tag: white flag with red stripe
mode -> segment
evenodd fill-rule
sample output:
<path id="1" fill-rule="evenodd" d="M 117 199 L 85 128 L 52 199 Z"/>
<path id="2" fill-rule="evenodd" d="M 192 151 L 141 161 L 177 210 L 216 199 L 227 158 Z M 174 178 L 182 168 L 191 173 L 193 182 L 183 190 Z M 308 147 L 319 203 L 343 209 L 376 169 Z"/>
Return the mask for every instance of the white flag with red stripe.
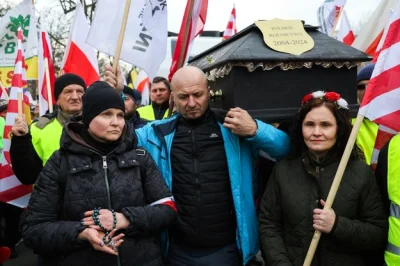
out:
<path id="1" fill-rule="evenodd" d="M 232 36 L 237 33 L 236 20 L 236 9 L 234 5 L 229 19 L 225 32 L 224 30 L 223 39 L 224 40 L 229 38 Z"/>
<path id="2" fill-rule="evenodd" d="M 4 99 L 8 100 L 8 97 L 9 93 L 7 88 L 2 85 L 1 81 L 0 84 L 0 99 Z"/>
<path id="3" fill-rule="evenodd" d="M 141 105 L 146 105 L 150 104 L 150 89 L 151 83 L 149 78 L 145 72 L 145 71 L 141 69 L 138 73 L 133 83 L 135 89 L 137 89 L 141 94 L 142 98 Z"/>
<path id="4" fill-rule="evenodd" d="M 80 1 L 77 1 L 74 22 L 70 30 L 68 42 L 63 61 L 62 66 L 63 73 L 72 73 L 82 77 L 87 86 L 100 79 L 98 65 L 97 55 L 95 49 L 86 43 L 86 39 L 88 35 L 90 28 L 88 24 Z"/>
<path id="5" fill-rule="evenodd" d="M 396 131 L 400 131 L 400 54 L 400 5 L 396 10 L 392 20 L 389 25 L 386 38 L 384 42 L 364 97 L 359 112 L 366 117 L 378 124 L 383 125 Z"/>
<path id="6" fill-rule="evenodd" d="M 18 32 L 18 50 L 15 62 L 14 74 L 12 80 L 12 86 L 10 90 L 8 109 L 4 131 L 3 139 L 4 143 L 3 154 L 3 160 L 0 166 L 0 201 L 21 207 L 26 207 L 28 203 L 32 189 L 32 186 L 22 185 L 12 171 L 11 163 L 9 151 L 11 142 L 10 135 L 12 127 L 18 114 L 18 93 L 23 93 L 23 87 L 25 87 L 27 83 L 26 78 L 26 67 L 24 58 L 22 42 L 23 43 L 22 31 L 19 27 Z M 30 123 L 29 100 L 24 94 L 23 100 L 23 104 L 28 123 Z"/>
<path id="7" fill-rule="evenodd" d="M 191 15 L 188 37 L 189 39 L 186 44 L 183 43 L 185 34 L 186 24 L 189 14 L 190 5 L 190 1 L 187 1 L 187 3 L 180 30 L 177 40 L 169 75 L 168 77 L 170 81 L 173 75 L 178 69 L 178 62 L 181 56 L 182 50 L 183 48 L 183 59 L 184 57 L 183 65 L 187 62 L 188 56 L 190 53 L 190 49 L 192 45 L 195 38 L 203 31 L 206 21 L 208 5 L 208 0 L 192 0 L 195 1 L 193 8 L 192 17 Z"/>
<path id="8" fill-rule="evenodd" d="M 346 0 L 325 0 L 322 4 L 318 9 L 318 14 L 317 12 L 318 19 L 318 23 L 320 27 L 320 31 L 328 35 L 332 35 L 332 31 L 340 13 L 341 8 L 343 8 L 346 3 Z"/>
<path id="9" fill-rule="evenodd" d="M 387 27 L 386 36 L 383 42 L 381 51 L 379 55 L 372 75 L 360 108 L 359 113 L 363 115 L 372 121 L 380 125 L 371 164 L 375 164 L 378 157 L 379 151 L 386 142 L 390 139 L 392 135 L 400 131 L 400 42 L 400 2 L 395 12 L 391 18 Z"/>
<path id="10" fill-rule="evenodd" d="M 395 20 L 394 14 L 395 16 L 395 14 L 393 9 L 390 9 L 389 12 L 388 17 L 389 15 L 389 22 L 384 29 L 382 36 L 376 48 L 372 62 L 376 62 L 383 47 L 383 44 L 387 36 L 388 30 L 394 18 Z"/>
<path id="11" fill-rule="evenodd" d="M 39 99 L 39 114 L 40 116 L 44 115 L 49 108 L 48 99 L 48 91 L 47 86 L 50 86 L 50 91 L 52 99 L 53 106 L 56 102 L 54 95 L 54 86 L 56 77 L 55 72 L 52 56 L 51 44 L 49 36 L 47 32 L 42 29 L 39 36 L 39 48 L 38 65 L 39 75 L 38 73 L 39 79 L 38 83 Z M 50 84 L 47 84 L 46 74 L 45 69 L 45 59 L 49 60 L 48 61 L 49 74 L 50 80 Z"/>
<path id="12" fill-rule="evenodd" d="M 368 21 L 361 30 L 352 45 L 353 47 L 366 53 L 373 56 L 380 41 L 382 37 L 385 26 L 389 23 L 389 15 L 390 9 L 394 9 L 400 1 L 398 0 L 382 0 Z"/>
<path id="13" fill-rule="evenodd" d="M 342 18 L 340 27 L 338 32 L 337 39 L 338 40 L 348 45 L 350 45 L 354 42 L 355 38 L 355 36 L 351 28 L 347 15 L 345 11 L 343 11 L 342 14 Z"/>

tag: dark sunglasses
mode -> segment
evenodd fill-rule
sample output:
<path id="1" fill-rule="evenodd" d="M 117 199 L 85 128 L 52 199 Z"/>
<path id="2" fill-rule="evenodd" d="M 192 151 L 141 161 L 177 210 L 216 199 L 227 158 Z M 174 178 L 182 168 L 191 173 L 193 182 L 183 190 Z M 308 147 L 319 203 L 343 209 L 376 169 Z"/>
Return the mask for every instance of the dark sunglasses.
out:
<path id="1" fill-rule="evenodd" d="M 361 85 L 357 85 L 357 90 L 365 90 L 368 85 L 369 84 L 359 84 Z"/>

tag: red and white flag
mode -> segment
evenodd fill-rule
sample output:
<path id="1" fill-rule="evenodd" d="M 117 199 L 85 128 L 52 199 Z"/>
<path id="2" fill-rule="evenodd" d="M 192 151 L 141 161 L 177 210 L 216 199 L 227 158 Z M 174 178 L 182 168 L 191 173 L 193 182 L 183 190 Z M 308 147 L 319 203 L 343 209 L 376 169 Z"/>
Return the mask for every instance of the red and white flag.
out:
<path id="1" fill-rule="evenodd" d="M 52 99 L 53 106 L 56 102 L 54 95 L 54 86 L 56 78 L 52 56 L 50 39 L 48 33 L 42 29 L 39 36 L 39 48 L 38 63 L 39 79 L 38 83 L 39 93 L 39 114 L 40 116 L 44 115 L 49 108 L 48 99 L 48 91 L 47 86 L 50 86 L 50 90 Z M 47 84 L 46 74 L 45 69 L 45 59 L 49 60 L 48 61 L 49 74 L 50 80 L 50 84 Z"/>
<path id="2" fill-rule="evenodd" d="M 74 22 L 70 31 L 67 47 L 64 56 L 62 67 L 63 73 L 72 73 L 82 77 L 87 86 L 100 79 L 96 52 L 91 45 L 86 44 L 86 38 L 89 32 L 90 27 L 87 22 L 81 3 L 77 0 Z"/>
<path id="3" fill-rule="evenodd" d="M 30 123 L 30 118 L 29 99 L 23 92 L 23 87 L 27 86 L 26 75 L 26 68 L 23 51 L 23 37 L 21 27 L 18 30 L 18 50 L 15 62 L 14 74 L 12 80 L 12 86 L 10 90 L 8 109 L 4 131 L 3 139 L 4 143 L 3 154 L 3 160 L 0 166 L 0 201 L 24 208 L 28 203 L 32 189 L 32 186 L 22 185 L 12 171 L 11 163 L 9 151 L 11 142 L 10 135 L 12 127 L 18 114 L 18 93 L 23 93 L 23 109 L 28 123 Z"/>
<path id="4" fill-rule="evenodd" d="M 347 15 L 345 11 L 344 12 L 343 10 L 342 15 L 341 25 L 338 32 L 337 39 L 338 40 L 348 45 L 350 45 L 354 42 L 355 38 L 355 36 L 351 28 Z"/>
<path id="5" fill-rule="evenodd" d="M 389 23 L 389 15 L 390 10 L 395 8 L 399 1 L 397 0 L 382 0 L 368 21 L 359 33 L 352 45 L 353 47 L 366 53 L 371 56 L 373 56 L 382 37 L 385 26 Z"/>
<path id="6" fill-rule="evenodd" d="M 234 5 L 229 19 L 225 32 L 224 30 L 223 39 L 224 40 L 225 40 L 229 38 L 235 34 L 237 33 L 236 20 L 236 9 Z"/>
<path id="7" fill-rule="evenodd" d="M 4 99 L 8 100 L 8 97 L 9 93 L 7 88 L 3 86 L 1 82 L 0 83 L 0 99 Z"/>
<path id="8" fill-rule="evenodd" d="M 180 59 L 182 49 L 184 50 L 183 53 L 184 62 L 183 65 L 187 62 L 188 56 L 190 53 L 190 48 L 193 43 L 194 39 L 203 31 L 206 20 L 207 14 L 208 4 L 208 0 L 188 0 L 182 22 L 179 34 L 177 40 L 169 75 L 168 77 L 170 81 L 173 75 L 178 69 L 178 63 Z M 188 28 L 188 40 L 186 44 L 183 43 L 184 39 L 186 24 L 189 14 L 190 5 L 190 1 L 195 1 L 194 3 L 192 15 L 190 20 L 190 24 Z"/>
<path id="9" fill-rule="evenodd" d="M 390 138 L 393 135 L 400 131 L 400 43 L 400 2 L 388 25 L 386 37 L 384 41 L 373 72 L 360 108 L 359 113 L 363 115 L 372 121 L 380 125 L 371 164 L 376 163 L 380 149 Z"/>
<path id="10" fill-rule="evenodd" d="M 318 17 L 318 23 L 320 27 L 320 31 L 328 35 L 331 35 L 336 23 L 339 17 L 340 11 L 344 6 L 345 5 L 347 0 L 325 0 L 322 4 L 318 9 L 317 15 Z"/>
<path id="11" fill-rule="evenodd" d="M 389 21 L 384 29 L 382 36 L 376 48 L 373 58 L 372 62 L 376 62 L 383 47 L 383 44 L 387 36 L 387 35 L 389 28 L 389 27 L 395 18 L 394 16 L 395 14 L 393 9 L 390 9 L 389 12 L 388 17 L 389 15 Z"/>
<path id="12" fill-rule="evenodd" d="M 150 104 L 150 90 L 151 82 L 145 71 L 141 69 L 138 73 L 133 83 L 135 89 L 137 89 L 141 94 L 142 98 L 141 105 L 146 105 Z"/>

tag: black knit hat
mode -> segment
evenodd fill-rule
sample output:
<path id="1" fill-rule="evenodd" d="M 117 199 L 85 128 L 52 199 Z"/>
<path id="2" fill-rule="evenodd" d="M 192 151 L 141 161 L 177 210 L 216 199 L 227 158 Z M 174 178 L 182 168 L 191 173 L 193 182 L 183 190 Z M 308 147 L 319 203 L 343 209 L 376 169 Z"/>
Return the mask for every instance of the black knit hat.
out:
<path id="1" fill-rule="evenodd" d="M 125 109 L 124 102 L 121 97 L 107 82 L 101 81 L 96 81 L 90 85 L 86 93 L 83 95 L 82 100 L 83 105 L 82 112 L 82 121 L 86 128 L 88 128 L 91 121 L 98 115 L 107 109 L 114 108 L 122 110 L 124 113 Z"/>
<path id="2" fill-rule="evenodd" d="M 72 84 L 76 84 L 82 86 L 86 92 L 86 86 L 85 82 L 80 76 L 70 73 L 62 75 L 56 79 L 54 87 L 54 94 L 56 101 L 62 92 L 65 87 Z"/>
<path id="3" fill-rule="evenodd" d="M 139 91 L 135 89 L 133 89 L 127 86 L 124 86 L 123 92 L 125 95 L 129 95 L 134 101 L 137 105 L 140 105 L 142 100 L 142 97 Z"/>

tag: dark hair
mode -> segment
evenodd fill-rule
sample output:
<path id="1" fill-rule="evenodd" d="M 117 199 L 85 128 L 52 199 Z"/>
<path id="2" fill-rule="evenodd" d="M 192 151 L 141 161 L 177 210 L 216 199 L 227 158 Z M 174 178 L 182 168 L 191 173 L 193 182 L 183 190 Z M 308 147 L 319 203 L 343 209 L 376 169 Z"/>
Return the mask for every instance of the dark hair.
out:
<path id="1" fill-rule="evenodd" d="M 290 132 L 292 145 L 292 149 L 290 157 L 293 158 L 300 156 L 308 149 L 304 142 L 304 138 L 302 132 L 302 124 L 306 116 L 312 109 L 317 107 L 324 106 L 328 108 L 334 116 L 336 120 L 338 129 L 337 134 L 337 140 L 334 147 L 338 149 L 340 155 L 342 155 L 350 135 L 352 128 L 350 113 L 348 109 L 338 108 L 338 105 L 334 102 L 327 100 L 318 98 L 314 98 L 306 103 L 299 111 L 293 122 Z"/>
<path id="2" fill-rule="evenodd" d="M 152 82 L 153 84 L 156 83 L 163 82 L 168 89 L 169 90 L 171 90 L 171 86 L 169 81 L 165 78 L 160 76 L 155 76 L 157 77 L 154 77 Z"/>

